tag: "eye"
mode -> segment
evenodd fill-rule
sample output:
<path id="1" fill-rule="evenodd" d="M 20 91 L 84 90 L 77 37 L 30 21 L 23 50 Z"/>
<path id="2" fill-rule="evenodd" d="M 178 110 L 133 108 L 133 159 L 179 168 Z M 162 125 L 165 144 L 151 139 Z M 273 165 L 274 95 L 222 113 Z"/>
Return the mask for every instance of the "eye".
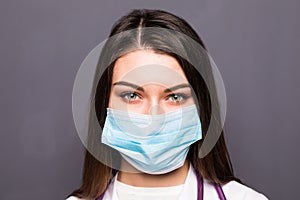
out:
<path id="1" fill-rule="evenodd" d="M 140 99 L 140 97 L 137 93 L 133 92 L 125 92 L 121 94 L 120 93 L 120 97 L 122 97 L 125 101 L 130 102 L 135 101 Z"/>
<path id="2" fill-rule="evenodd" d="M 187 95 L 179 93 L 175 94 L 172 94 L 168 96 L 168 100 L 169 100 L 176 103 L 180 103 L 188 98 Z"/>

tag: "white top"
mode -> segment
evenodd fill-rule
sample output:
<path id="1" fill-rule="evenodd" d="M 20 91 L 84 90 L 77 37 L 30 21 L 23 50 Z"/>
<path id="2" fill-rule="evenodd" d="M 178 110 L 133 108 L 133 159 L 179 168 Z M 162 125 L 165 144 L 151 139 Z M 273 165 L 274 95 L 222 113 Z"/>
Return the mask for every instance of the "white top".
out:
<path id="1" fill-rule="evenodd" d="M 193 200 L 197 200 L 197 180 L 196 173 L 191 164 L 190 165 L 188 174 L 184 184 L 175 186 L 167 187 L 151 187 L 153 188 L 138 187 L 125 184 L 117 180 L 117 174 L 112 180 L 105 193 L 103 200 L 164 200 L 187 200 L 185 199 Z M 250 188 L 235 181 L 231 181 L 226 184 L 222 186 L 222 188 L 227 200 L 268 200 L 263 194 L 257 192 Z M 204 179 L 203 184 L 204 189 L 203 200 L 219 200 L 218 194 L 213 184 Z M 66 200 L 80 200 L 79 198 L 71 196 Z"/>
<path id="2" fill-rule="evenodd" d="M 115 187 L 116 189 L 113 196 L 116 196 L 116 198 L 113 197 L 112 199 L 119 200 L 127 200 L 131 199 L 138 200 L 171 200 L 169 199 L 175 200 L 179 200 L 179 197 L 182 192 L 184 185 L 184 184 L 176 186 L 166 187 L 153 187 L 149 188 L 143 187 L 137 187 L 125 184 L 121 182 L 116 179 Z M 103 200 L 107 200 L 111 198 L 105 196 Z"/>

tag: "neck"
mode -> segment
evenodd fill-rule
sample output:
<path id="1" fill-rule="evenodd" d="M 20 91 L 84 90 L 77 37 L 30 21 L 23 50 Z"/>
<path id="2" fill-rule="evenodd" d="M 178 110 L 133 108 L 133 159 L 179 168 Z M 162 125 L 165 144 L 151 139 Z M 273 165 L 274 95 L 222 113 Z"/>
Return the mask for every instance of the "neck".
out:
<path id="1" fill-rule="evenodd" d="M 119 181 L 126 184 L 138 187 L 164 187 L 173 186 L 177 185 L 184 184 L 186 178 L 189 170 L 189 163 L 187 159 L 186 158 L 184 165 L 181 167 L 177 169 L 165 174 L 155 175 L 148 174 L 139 172 L 140 173 L 133 173 L 121 171 L 119 171 L 117 179 Z M 128 163 L 124 160 L 122 160 L 121 167 L 126 166 L 127 169 L 128 167 Z"/>

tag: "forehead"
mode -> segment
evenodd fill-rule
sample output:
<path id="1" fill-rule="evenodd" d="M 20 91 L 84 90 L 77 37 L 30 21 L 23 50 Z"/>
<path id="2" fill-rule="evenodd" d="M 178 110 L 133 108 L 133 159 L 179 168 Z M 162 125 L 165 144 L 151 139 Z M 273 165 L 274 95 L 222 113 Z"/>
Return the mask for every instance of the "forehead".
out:
<path id="1" fill-rule="evenodd" d="M 126 54 L 118 59 L 117 60 L 114 67 L 113 80 L 114 82 L 126 79 L 139 79 L 143 80 L 155 79 L 159 78 L 162 79 L 172 79 L 176 78 L 177 80 L 181 79 L 181 81 L 188 82 L 183 71 L 177 60 L 173 57 L 166 54 L 156 53 L 150 50 L 137 50 L 139 51 L 134 51 Z"/>

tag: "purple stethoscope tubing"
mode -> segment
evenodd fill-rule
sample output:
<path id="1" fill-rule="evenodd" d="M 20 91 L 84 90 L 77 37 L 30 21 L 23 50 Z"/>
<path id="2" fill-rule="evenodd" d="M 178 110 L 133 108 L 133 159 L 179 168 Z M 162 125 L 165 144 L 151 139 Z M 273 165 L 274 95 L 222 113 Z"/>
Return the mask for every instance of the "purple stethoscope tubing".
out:
<path id="1" fill-rule="evenodd" d="M 204 191 L 203 184 L 203 180 L 198 171 L 196 170 L 197 183 L 198 191 L 197 196 L 197 200 L 203 200 L 203 195 Z M 226 198 L 221 186 L 218 184 L 214 184 L 216 190 L 219 198 L 221 200 L 226 200 Z"/>
<path id="2" fill-rule="evenodd" d="M 203 200 L 203 195 L 204 191 L 203 186 L 203 180 L 198 171 L 196 169 L 197 183 L 198 192 L 197 195 L 197 200 Z M 221 186 L 219 184 L 215 184 L 215 188 L 219 197 L 220 200 L 226 200 L 226 198 L 223 191 Z M 102 200 L 104 196 L 105 192 L 103 192 L 102 195 L 101 195 L 95 200 Z"/>

